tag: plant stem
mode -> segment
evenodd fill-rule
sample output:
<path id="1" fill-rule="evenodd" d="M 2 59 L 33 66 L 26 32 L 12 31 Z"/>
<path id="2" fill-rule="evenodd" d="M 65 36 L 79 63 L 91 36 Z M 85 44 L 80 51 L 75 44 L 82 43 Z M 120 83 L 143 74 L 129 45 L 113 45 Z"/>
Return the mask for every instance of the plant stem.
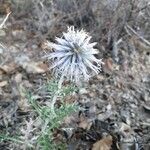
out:
<path id="1" fill-rule="evenodd" d="M 62 85 L 64 77 L 65 76 L 61 76 L 61 77 L 58 83 L 58 90 L 56 91 L 52 100 L 51 107 L 51 111 L 53 115 L 54 118 L 56 116 L 55 109 L 55 104 L 58 96 L 61 90 Z"/>

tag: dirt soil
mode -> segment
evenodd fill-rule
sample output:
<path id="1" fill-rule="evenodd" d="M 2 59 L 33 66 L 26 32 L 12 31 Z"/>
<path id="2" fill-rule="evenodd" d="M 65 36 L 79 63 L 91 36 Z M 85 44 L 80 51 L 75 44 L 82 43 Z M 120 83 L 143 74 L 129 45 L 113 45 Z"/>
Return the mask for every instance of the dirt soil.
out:
<path id="1" fill-rule="evenodd" d="M 63 31 L 66 31 L 67 26 L 73 25 L 79 29 L 83 28 L 89 32 L 93 37 L 93 41 L 98 41 L 97 47 L 100 53 L 98 57 L 103 58 L 104 64 L 102 67 L 102 72 L 98 75 L 91 78 L 89 82 L 83 84 L 73 96 L 67 97 L 66 101 L 73 102 L 75 101 L 84 109 L 65 119 L 62 126 L 68 128 L 73 128 L 72 132 L 66 131 L 61 135 L 66 139 L 69 150 L 85 150 L 89 149 L 96 150 L 149 150 L 150 148 L 150 45 L 143 40 L 150 41 L 150 5 L 144 8 L 145 4 L 138 6 L 139 2 L 135 1 L 134 5 L 130 7 L 124 3 L 114 10 L 108 11 L 107 5 L 101 8 L 102 4 L 98 1 L 76 1 L 76 7 L 72 4 L 73 0 L 64 5 L 57 1 L 52 4 L 43 1 L 44 7 L 27 3 L 23 8 L 21 4 L 16 5 L 12 3 L 4 1 L 0 2 L 0 22 L 5 16 L 9 8 L 11 13 L 5 25 L 4 30 L 0 30 L 0 43 L 4 46 L 0 46 L 0 133 L 6 132 L 13 136 L 15 136 L 19 129 L 24 123 L 26 119 L 32 115 L 31 109 L 23 91 L 25 89 L 30 89 L 34 94 L 43 84 L 52 79 L 52 75 L 49 69 L 49 63 L 43 57 L 48 50 L 44 49 L 43 45 L 46 40 L 54 41 L 55 36 L 61 36 Z M 0 150 L 4 150 L 11 149 L 11 142 L 3 140 L 0 144 Z M 69 8 L 71 4 L 72 9 Z M 123 11 L 127 13 L 125 15 Z"/>

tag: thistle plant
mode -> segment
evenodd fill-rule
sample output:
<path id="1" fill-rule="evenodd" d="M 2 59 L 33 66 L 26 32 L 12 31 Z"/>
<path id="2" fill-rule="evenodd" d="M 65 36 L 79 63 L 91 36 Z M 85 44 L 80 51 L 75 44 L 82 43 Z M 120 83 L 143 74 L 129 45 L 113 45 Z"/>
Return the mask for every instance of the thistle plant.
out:
<path id="1" fill-rule="evenodd" d="M 56 77 L 61 79 L 62 80 L 69 80 L 78 83 L 78 82 L 83 80 L 87 81 L 93 74 L 93 73 L 98 74 L 101 70 L 102 59 L 98 59 L 93 55 L 98 54 L 98 50 L 93 47 L 97 44 L 96 42 L 92 43 L 90 43 L 90 41 L 92 37 L 86 32 L 82 29 L 83 30 L 75 30 L 73 26 L 70 27 L 69 26 L 67 32 L 63 32 L 63 37 L 60 38 L 56 37 L 56 42 L 58 43 L 53 43 L 47 42 L 47 46 L 51 47 L 54 51 L 55 52 L 52 52 L 46 56 L 48 59 L 52 60 L 53 63 L 51 67 Z"/>
<path id="2" fill-rule="evenodd" d="M 102 60 L 95 57 L 95 54 L 98 54 L 98 50 L 93 47 L 97 44 L 96 42 L 92 43 L 90 43 L 90 41 L 92 37 L 86 32 L 82 29 L 83 30 L 76 30 L 73 26 L 69 27 L 68 27 L 68 31 L 63 33 L 63 37 L 60 38 L 56 37 L 56 42 L 58 43 L 53 43 L 47 42 L 47 46 L 55 50 L 46 56 L 49 60 L 52 60 L 52 64 L 51 69 L 53 69 L 53 72 L 57 79 L 58 77 L 59 79 L 58 90 L 52 100 L 51 107 L 52 111 L 55 117 L 55 112 L 54 107 L 60 88 L 61 90 L 61 85 L 64 80 L 69 80 L 76 83 L 80 83 L 78 82 L 83 80 L 87 81 L 93 74 L 93 73 L 98 74 L 101 70 Z"/>
<path id="3" fill-rule="evenodd" d="M 32 114 L 27 117 L 29 119 L 26 119 L 25 123 L 21 123 L 17 129 L 16 135 L 12 136 L 7 130 L 2 133 L 0 133 L 0 144 L 3 142 L 9 141 L 14 149 L 25 150 L 29 149 L 44 150 L 65 150 L 67 149 L 67 145 L 64 139 L 59 140 L 55 140 L 54 132 L 58 129 L 62 129 L 61 124 L 64 122 L 65 117 L 67 117 L 79 110 L 79 106 L 76 105 L 76 103 L 71 104 L 65 103 L 67 102 L 62 101 L 60 106 L 55 107 L 55 116 L 53 115 L 51 107 L 49 104 L 50 101 L 53 97 L 58 89 L 58 82 L 54 80 L 51 80 L 51 81 L 41 87 L 40 90 L 36 91 L 33 96 L 33 93 L 29 91 L 26 91 L 26 97 L 31 107 L 30 111 L 31 110 Z M 68 85 L 66 86 L 62 86 L 59 94 L 58 95 L 61 100 L 65 99 L 66 97 L 70 95 L 78 89 L 72 85 Z M 48 101 L 40 103 L 42 102 L 37 101 L 35 94 L 39 95 Z"/>

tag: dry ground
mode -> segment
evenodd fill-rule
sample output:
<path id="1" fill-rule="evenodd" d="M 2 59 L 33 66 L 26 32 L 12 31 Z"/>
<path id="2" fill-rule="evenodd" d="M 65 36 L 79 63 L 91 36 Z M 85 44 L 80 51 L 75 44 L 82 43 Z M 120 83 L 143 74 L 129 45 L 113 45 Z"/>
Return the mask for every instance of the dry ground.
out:
<path id="1" fill-rule="evenodd" d="M 42 58 L 46 50 L 42 47 L 45 40 L 54 41 L 55 36 L 61 36 L 62 32 L 66 30 L 68 26 L 73 25 L 79 29 L 83 28 L 93 36 L 93 40 L 98 42 L 97 47 L 100 53 L 98 57 L 103 59 L 104 63 L 102 72 L 83 85 L 73 96 L 65 98 L 70 103 L 75 101 L 85 109 L 65 119 L 63 124 L 60 128 L 64 127 L 73 128 L 72 134 L 67 132 L 67 141 L 68 149 L 73 150 L 77 149 L 82 150 L 90 149 L 97 150 L 102 150 L 101 144 L 107 150 L 112 149 L 131 150 L 150 149 L 150 2 L 147 0 L 100 0 L 61 0 L 63 1 L 55 0 L 26 0 L 22 1 L 16 0 L 0 0 L 0 23 L 9 11 L 11 12 L 3 30 L 0 30 L 0 122 L 0 133 L 8 132 L 11 136 L 15 136 L 18 131 L 32 115 L 31 109 L 23 91 L 25 89 L 30 89 L 34 94 L 45 83 L 53 78 L 48 68 L 48 62 Z M 12 142 L 8 141 L 0 141 L 0 150 L 13 149 Z"/>

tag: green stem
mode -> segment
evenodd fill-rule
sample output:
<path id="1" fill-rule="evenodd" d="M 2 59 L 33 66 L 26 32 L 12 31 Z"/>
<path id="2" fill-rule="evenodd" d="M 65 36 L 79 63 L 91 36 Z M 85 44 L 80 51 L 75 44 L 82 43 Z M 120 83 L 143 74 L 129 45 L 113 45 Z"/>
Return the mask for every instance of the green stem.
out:
<path id="1" fill-rule="evenodd" d="M 58 97 L 61 90 L 62 85 L 64 77 L 65 76 L 61 76 L 61 77 L 58 83 L 58 89 L 54 95 L 53 100 L 52 98 L 51 109 L 53 116 L 54 117 L 56 117 L 55 108 L 55 104 L 57 100 L 57 96 Z"/>

